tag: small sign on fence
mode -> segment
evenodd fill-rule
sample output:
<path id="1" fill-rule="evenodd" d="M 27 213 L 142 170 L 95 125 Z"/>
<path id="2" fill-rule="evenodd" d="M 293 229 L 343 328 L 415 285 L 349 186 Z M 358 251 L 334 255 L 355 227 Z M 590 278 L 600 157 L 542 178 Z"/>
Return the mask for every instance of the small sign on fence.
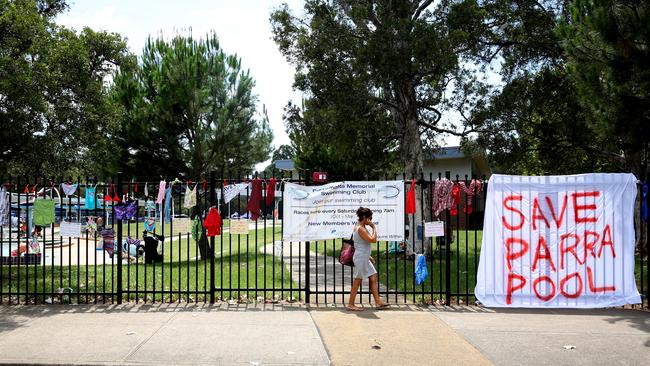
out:
<path id="1" fill-rule="evenodd" d="M 435 221 L 433 222 L 425 222 L 425 236 L 430 238 L 433 237 L 441 237 L 445 236 L 444 231 L 444 221 Z"/>
<path id="2" fill-rule="evenodd" d="M 230 234 L 237 234 L 244 235 L 248 234 L 249 230 L 248 227 L 249 223 L 249 219 L 240 219 L 238 220 L 231 220 L 230 223 Z"/>
<path id="3" fill-rule="evenodd" d="M 74 223 L 63 221 L 60 224 L 60 235 L 63 237 L 78 238 L 80 237 L 81 229 L 81 223 Z"/>

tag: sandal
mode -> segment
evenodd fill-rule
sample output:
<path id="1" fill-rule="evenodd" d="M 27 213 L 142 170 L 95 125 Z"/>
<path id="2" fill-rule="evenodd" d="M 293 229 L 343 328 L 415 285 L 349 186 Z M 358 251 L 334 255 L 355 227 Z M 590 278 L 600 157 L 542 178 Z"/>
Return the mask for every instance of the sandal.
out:
<path id="1" fill-rule="evenodd" d="M 377 306 L 376 307 L 377 310 L 384 310 L 390 308 L 390 304 L 388 304 L 384 303 L 384 304 Z"/>

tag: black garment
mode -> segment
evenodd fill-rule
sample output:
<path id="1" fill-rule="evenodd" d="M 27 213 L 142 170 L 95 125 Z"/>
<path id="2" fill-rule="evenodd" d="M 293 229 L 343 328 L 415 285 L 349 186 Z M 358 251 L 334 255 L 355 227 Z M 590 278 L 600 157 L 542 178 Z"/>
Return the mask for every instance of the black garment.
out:
<path id="1" fill-rule="evenodd" d="M 214 252 L 211 246 L 207 236 L 203 233 L 200 233 L 201 236 L 198 243 L 201 259 L 210 259 L 212 256 Z M 203 232 L 205 231 L 204 229 Z"/>
<path id="2" fill-rule="evenodd" d="M 151 236 L 144 237 L 145 247 L 145 263 L 148 264 L 160 262 L 163 262 L 163 255 L 158 253 L 158 248 L 159 240 Z"/>

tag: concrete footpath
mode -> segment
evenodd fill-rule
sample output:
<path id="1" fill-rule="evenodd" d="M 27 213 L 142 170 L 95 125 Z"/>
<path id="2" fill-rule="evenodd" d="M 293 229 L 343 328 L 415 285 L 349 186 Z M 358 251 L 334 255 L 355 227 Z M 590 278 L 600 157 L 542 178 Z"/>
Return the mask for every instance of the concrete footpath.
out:
<path id="1" fill-rule="evenodd" d="M 0 363 L 130 365 L 329 365 L 595 365 L 647 365 L 650 358 L 650 313 L 632 310 L 596 310 L 570 311 L 548 310 L 493 310 L 476 307 L 420 307 L 412 305 L 395 305 L 389 310 L 379 311 L 369 308 L 362 312 L 346 312 L 342 306 L 308 306 L 297 304 L 235 305 L 167 304 L 145 305 L 126 304 L 101 306 L 80 305 L 20 306 L 0 306 Z"/>

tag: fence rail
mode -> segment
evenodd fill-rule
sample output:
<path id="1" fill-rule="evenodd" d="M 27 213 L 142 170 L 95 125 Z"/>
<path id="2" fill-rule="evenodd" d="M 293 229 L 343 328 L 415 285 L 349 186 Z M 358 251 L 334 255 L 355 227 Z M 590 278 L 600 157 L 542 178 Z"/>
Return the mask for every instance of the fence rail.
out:
<path id="1" fill-rule="evenodd" d="M 309 185 L 309 175 L 293 177 L 279 175 L 275 199 L 267 206 L 265 193 L 260 201 L 261 218 L 249 221 L 248 235 L 230 233 L 232 219 L 248 217 L 247 204 L 251 194 L 249 187 L 230 202 L 224 203 L 224 185 L 247 180 L 240 177 L 218 177 L 212 175 L 179 182 L 159 196 L 159 179 L 91 178 L 36 177 L 2 178 L 9 207 L 9 220 L 0 227 L 0 304 L 157 302 L 206 302 L 297 301 L 323 303 L 345 302 L 352 283 L 352 269 L 337 263 L 341 239 L 310 242 L 282 242 L 284 181 Z M 435 239 L 424 237 L 423 225 L 435 215 L 430 201 L 436 176 L 431 174 L 416 180 L 418 192 L 417 215 L 406 215 L 405 242 L 376 242 L 372 253 L 378 273 L 381 297 L 390 302 L 443 303 L 475 304 L 474 289 L 480 252 L 486 185 L 480 194 L 471 198 L 471 210 L 463 192 L 456 210 L 447 210 L 437 219 L 445 221 L 445 236 Z M 647 267 L 648 224 L 640 219 L 636 258 L 636 280 L 647 307 L 650 294 L 650 272 Z M 197 214 L 204 218 L 213 206 L 217 208 L 223 218 L 221 235 L 207 237 L 204 227 L 192 234 L 193 219 Z M 54 198 L 56 217 L 51 224 L 40 227 L 34 224 L 34 201 Z M 429 276 L 423 284 L 415 285 L 413 252 L 426 254 Z M 74 238 L 61 236 L 61 223 L 81 223 L 81 236 Z M 119 201 L 132 199 L 135 206 L 133 217 L 123 218 Z M 370 302 L 372 296 L 365 281 L 359 292 L 358 302 Z M 115 251 L 110 254 L 110 237 L 102 237 L 102 226 L 114 231 Z M 196 206 L 189 208 L 185 205 L 188 192 L 195 197 Z M 260 176 L 266 194 L 267 176 Z M 456 177 L 452 181 L 470 181 L 469 177 Z M 150 205 L 161 197 L 160 204 Z M 405 190 L 411 182 L 405 179 Z"/>

